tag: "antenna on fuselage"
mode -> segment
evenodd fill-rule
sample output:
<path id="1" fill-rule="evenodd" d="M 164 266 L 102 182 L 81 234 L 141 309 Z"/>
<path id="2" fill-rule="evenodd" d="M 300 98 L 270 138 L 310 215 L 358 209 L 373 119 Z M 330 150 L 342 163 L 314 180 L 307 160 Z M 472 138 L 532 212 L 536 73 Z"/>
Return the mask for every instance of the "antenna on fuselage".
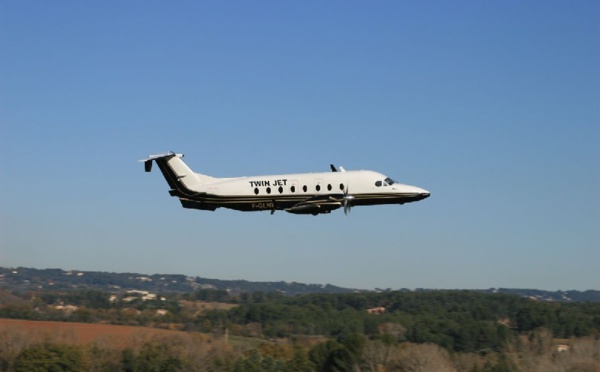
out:
<path id="1" fill-rule="evenodd" d="M 334 165 L 332 164 L 330 164 L 331 171 L 334 172 L 338 172 L 338 171 Z"/>

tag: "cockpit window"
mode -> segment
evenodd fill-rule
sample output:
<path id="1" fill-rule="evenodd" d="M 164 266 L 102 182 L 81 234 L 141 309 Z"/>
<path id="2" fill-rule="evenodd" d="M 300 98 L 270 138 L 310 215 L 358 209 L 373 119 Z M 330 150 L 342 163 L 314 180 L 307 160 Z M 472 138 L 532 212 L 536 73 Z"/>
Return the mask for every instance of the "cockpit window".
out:
<path id="1" fill-rule="evenodd" d="M 389 178 L 386 178 L 384 182 L 385 182 L 386 185 L 392 185 L 396 183 L 398 183 L 392 179 L 388 177 Z"/>
<path id="2" fill-rule="evenodd" d="M 381 187 L 382 185 L 382 181 L 376 181 L 375 184 L 376 187 Z"/>

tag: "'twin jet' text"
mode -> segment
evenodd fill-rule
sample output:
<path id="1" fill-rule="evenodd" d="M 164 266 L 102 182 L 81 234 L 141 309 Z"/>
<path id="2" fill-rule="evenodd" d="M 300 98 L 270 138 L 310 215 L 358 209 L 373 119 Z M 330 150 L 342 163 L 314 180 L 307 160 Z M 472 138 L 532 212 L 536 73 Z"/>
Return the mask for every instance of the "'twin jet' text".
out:
<path id="1" fill-rule="evenodd" d="M 270 180 L 253 181 L 249 181 L 251 187 L 257 187 L 262 186 L 260 187 L 271 186 L 286 186 L 287 183 L 287 179 L 281 179 L 277 180 L 270 181 Z"/>

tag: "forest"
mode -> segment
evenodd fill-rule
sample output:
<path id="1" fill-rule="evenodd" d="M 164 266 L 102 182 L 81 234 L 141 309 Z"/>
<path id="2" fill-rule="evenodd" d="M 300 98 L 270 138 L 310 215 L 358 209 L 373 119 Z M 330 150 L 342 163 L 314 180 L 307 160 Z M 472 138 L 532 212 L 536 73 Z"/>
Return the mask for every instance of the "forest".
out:
<path id="1" fill-rule="evenodd" d="M 27 340 L 14 341 L 19 332 L 8 328 L 0 329 L 0 367 L 2 371 L 36 370 L 31 361 L 38 360 L 41 371 L 49 360 L 69 360 L 60 370 L 77 370 L 174 371 L 425 371 L 429 370 L 468 371 L 547 371 L 558 370 L 596 371 L 600 366 L 600 304 L 589 302 L 541 302 L 520 296 L 462 291 L 398 291 L 288 295 L 277 292 L 259 292 L 232 294 L 226 290 L 200 289 L 186 293 L 160 293 L 148 300 L 139 292 L 118 295 L 93 289 L 80 290 L 0 291 L 0 318 L 130 325 L 184 331 L 173 336 L 131 341 L 128 345 L 117 348 L 108 344 L 80 345 L 33 335 Z"/>

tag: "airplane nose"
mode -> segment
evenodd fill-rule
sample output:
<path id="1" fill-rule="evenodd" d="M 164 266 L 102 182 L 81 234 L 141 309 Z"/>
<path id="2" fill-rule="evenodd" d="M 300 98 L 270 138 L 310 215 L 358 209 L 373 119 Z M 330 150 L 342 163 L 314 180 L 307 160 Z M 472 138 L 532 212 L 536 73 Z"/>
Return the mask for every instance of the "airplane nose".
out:
<path id="1" fill-rule="evenodd" d="M 427 190 L 419 188 L 419 192 L 418 190 L 419 195 L 421 198 L 422 199 L 428 198 L 430 196 L 430 192 Z"/>
<path id="2" fill-rule="evenodd" d="M 400 192 L 405 195 L 410 197 L 413 201 L 417 201 L 425 199 L 430 196 L 430 191 L 414 186 L 396 184 L 392 186 L 392 189 Z"/>

